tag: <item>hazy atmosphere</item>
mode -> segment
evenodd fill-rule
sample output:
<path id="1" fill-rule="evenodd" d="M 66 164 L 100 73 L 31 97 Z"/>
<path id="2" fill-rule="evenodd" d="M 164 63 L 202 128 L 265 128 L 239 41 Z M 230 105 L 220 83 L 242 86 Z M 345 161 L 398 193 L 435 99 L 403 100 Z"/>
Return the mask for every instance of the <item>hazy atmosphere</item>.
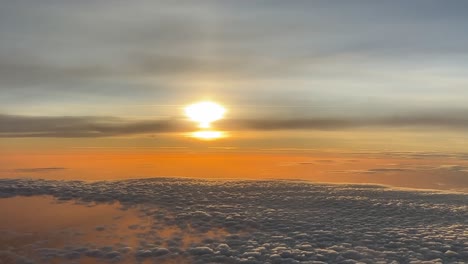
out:
<path id="1" fill-rule="evenodd" d="M 406 263 L 468 263 L 468 205 L 468 1 L 430 1 L 117 1 L 0 0 L 0 201 L 0 230 L 0 263 Z M 44 207 L 37 223 L 29 223 L 30 208 Z M 357 228 L 353 223 L 370 223 Z"/>

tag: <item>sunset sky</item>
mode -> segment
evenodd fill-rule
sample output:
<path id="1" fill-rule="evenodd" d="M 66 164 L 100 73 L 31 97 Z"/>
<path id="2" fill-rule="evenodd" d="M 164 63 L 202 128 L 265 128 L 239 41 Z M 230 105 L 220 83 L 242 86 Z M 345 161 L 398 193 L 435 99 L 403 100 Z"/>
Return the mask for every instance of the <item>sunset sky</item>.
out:
<path id="1" fill-rule="evenodd" d="M 220 178 L 295 178 L 319 181 L 379 183 L 410 187 L 468 190 L 468 15 L 468 1 L 135 1 L 85 1 L 19 0 L 1 2 L 0 17 L 0 177 L 51 177 L 73 179 L 102 179 L 168 176 Z M 206 141 L 190 136 L 200 128 L 184 115 L 184 107 L 200 101 L 214 101 L 227 109 L 223 119 L 213 122 L 213 130 L 224 132 L 224 137 Z"/>

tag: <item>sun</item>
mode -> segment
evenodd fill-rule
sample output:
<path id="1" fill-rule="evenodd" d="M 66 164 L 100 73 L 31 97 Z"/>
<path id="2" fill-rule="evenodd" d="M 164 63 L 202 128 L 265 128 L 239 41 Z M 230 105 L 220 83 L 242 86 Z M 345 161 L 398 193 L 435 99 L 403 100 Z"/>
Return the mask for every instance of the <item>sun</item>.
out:
<path id="1" fill-rule="evenodd" d="M 210 128 L 212 122 L 221 119 L 226 111 L 224 107 L 219 104 L 212 102 L 208 101 L 204 101 L 190 105 L 185 108 L 185 113 L 191 120 L 199 123 L 199 128 Z"/>
<path id="2" fill-rule="evenodd" d="M 224 133 L 220 131 L 203 130 L 201 131 L 197 131 L 192 133 L 191 135 L 192 137 L 204 140 L 211 140 L 218 139 L 224 137 Z"/>

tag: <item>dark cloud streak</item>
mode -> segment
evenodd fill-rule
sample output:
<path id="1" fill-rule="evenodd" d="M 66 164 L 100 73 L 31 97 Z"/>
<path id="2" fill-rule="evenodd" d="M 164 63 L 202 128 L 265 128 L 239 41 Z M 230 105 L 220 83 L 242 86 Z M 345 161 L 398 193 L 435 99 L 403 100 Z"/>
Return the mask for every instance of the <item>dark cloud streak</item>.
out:
<path id="1" fill-rule="evenodd" d="M 51 172 L 65 170 L 68 168 L 60 167 L 40 167 L 38 168 L 19 168 L 14 170 L 15 172 L 24 173 L 34 173 Z"/>
<path id="2" fill-rule="evenodd" d="M 187 125 L 175 120 L 137 121 L 132 121 L 111 117 L 38 117 L 24 116 L 0 115 L 0 137 L 104 137 L 124 135 L 151 133 L 161 133 L 183 131 L 189 130 Z"/>
<path id="3" fill-rule="evenodd" d="M 178 119 L 156 120 L 134 120 L 111 117 L 42 117 L 7 115 L 0 115 L 0 137 L 105 137 L 140 134 L 186 132 L 193 131 L 195 128 L 193 123 Z M 445 129 L 468 129 L 468 118 L 456 116 L 450 117 L 426 116 L 420 117 L 414 116 L 412 117 L 398 117 L 366 119 L 352 118 L 327 118 L 285 119 L 228 119 L 217 122 L 215 129 L 234 131 L 243 130 L 264 131 L 287 130 L 340 130 L 358 128 L 422 128 Z"/>
<path id="4" fill-rule="evenodd" d="M 227 120 L 220 122 L 228 128 L 235 129 L 268 130 L 308 129 L 327 130 L 335 130 L 352 128 L 381 127 L 388 127 L 386 128 L 397 127 L 401 128 L 406 127 L 412 128 L 417 127 L 450 128 L 468 129 L 468 118 L 456 116 L 449 117 L 437 116 L 409 116 L 407 117 L 393 117 L 371 118 L 315 118 L 293 119 L 259 119 Z"/>

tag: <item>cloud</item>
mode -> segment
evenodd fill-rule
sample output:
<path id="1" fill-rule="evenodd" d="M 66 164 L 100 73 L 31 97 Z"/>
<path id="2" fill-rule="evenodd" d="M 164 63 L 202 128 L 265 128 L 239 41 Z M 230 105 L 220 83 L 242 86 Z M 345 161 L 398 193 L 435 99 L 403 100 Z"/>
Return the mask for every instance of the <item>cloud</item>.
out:
<path id="1" fill-rule="evenodd" d="M 76 117 L 68 116 L 60 117 L 7 115 L 3 114 L 0 118 L 0 137 L 105 137 L 125 135 L 156 133 L 186 132 L 194 130 L 193 124 L 179 119 L 155 120 L 134 120 L 115 117 L 96 117 L 90 116 Z M 387 117 L 366 119 L 362 118 L 315 118 L 293 119 L 227 119 L 216 122 L 215 129 L 232 131 L 243 130 L 263 131 L 286 130 L 338 130 L 358 128 L 377 128 L 446 129 L 457 129 L 464 130 L 468 129 L 468 118 L 459 116 L 445 117 L 410 116 L 408 117 Z"/>
<path id="2" fill-rule="evenodd" d="M 28 173 L 36 173 L 51 172 L 65 170 L 68 168 L 60 167 L 40 167 L 38 168 L 18 168 L 14 170 L 15 172 Z"/>
<path id="3" fill-rule="evenodd" d="M 67 262 L 73 259 L 77 262 L 82 258 L 91 258 L 98 263 L 116 262 L 130 260 L 142 262 L 148 260 L 160 262 L 170 261 L 181 262 L 187 258 L 197 263 L 299 263 L 306 262 L 327 263 L 392 262 L 405 263 L 430 261 L 434 263 L 455 263 L 465 260 L 468 254 L 465 248 L 468 238 L 462 235 L 466 228 L 468 194 L 428 191 L 401 190 L 375 185 L 345 184 L 319 184 L 291 181 L 213 181 L 194 179 L 154 178 L 146 179 L 90 182 L 19 179 L 0 179 L 0 197 L 44 195 L 83 201 L 93 204 L 107 204 L 118 201 L 123 208 L 133 208 L 139 212 L 132 212 L 132 217 L 137 217 L 145 223 L 150 223 L 151 228 L 120 233 L 114 228 L 121 225 L 127 231 L 127 218 L 118 218 L 101 225 L 112 227 L 102 229 L 97 244 L 90 235 L 74 240 L 75 228 L 66 226 L 68 243 L 59 245 L 28 242 L 29 247 L 19 247 L 6 251 L 0 251 L 0 255 L 15 260 L 32 256 L 31 263 L 39 257 L 43 261 L 54 259 Z M 138 244 L 134 249 L 124 242 L 138 240 Z M 16 234 L 7 237 L 15 240 Z M 51 209 L 58 204 L 51 203 Z M 60 229 L 50 231 L 60 233 Z"/>
<path id="4" fill-rule="evenodd" d="M 432 171 L 438 172 L 437 171 L 446 173 L 455 172 L 468 173 L 468 166 L 456 165 L 438 165 L 434 166 L 428 165 L 416 165 L 414 166 L 408 165 L 401 167 L 389 167 L 373 168 L 362 170 L 352 170 L 334 171 L 337 172 L 344 172 L 342 173 L 350 172 L 368 174 L 388 173 L 399 172 L 421 172 L 421 171 L 430 173 Z"/>
<path id="5" fill-rule="evenodd" d="M 269 104 L 305 102 L 327 107 L 351 103 L 375 111 L 394 112 L 396 102 L 403 108 L 421 107 L 414 102 L 438 102 L 466 107 L 462 97 L 466 96 L 464 67 L 468 38 L 464 32 L 468 22 L 465 14 L 466 4 L 456 0 L 450 3 L 410 3 L 399 1 L 384 4 L 365 1 L 355 4 L 322 1 L 287 3 L 276 1 L 271 3 L 212 1 L 201 3 L 157 1 L 141 1 L 138 6 L 120 1 L 111 6 L 106 2 L 82 4 L 46 0 L 38 1 L 27 0 L 20 3 L 4 3 L 0 12 L 0 31 L 3 37 L 0 52 L 0 104 L 11 113 L 36 112 L 39 103 L 62 109 L 64 105 L 83 103 L 112 108 L 115 101 L 132 104 L 151 101 L 160 104 L 183 95 L 189 97 L 199 95 L 193 89 L 193 81 L 216 82 L 216 91 L 231 101 Z M 212 94 L 212 90 L 197 85 L 197 89 Z M 74 113 L 86 114 L 85 109 L 73 108 Z M 45 115 L 50 109 L 43 109 Z M 424 101 L 420 100 L 424 92 Z"/>
<path id="6" fill-rule="evenodd" d="M 353 117 L 343 118 L 313 118 L 291 119 L 248 119 L 226 120 L 221 120 L 219 124 L 236 129 L 269 130 L 311 129 L 326 130 L 373 127 L 396 128 L 422 128 L 439 128 L 468 129 L 468 118 L 460 115 L 452 116 L 439 116 L 415 115 L 413 116 L 404 116 L 372 118 L 357 118 Z"/>
<path id="7" fill-rule="evenodd" d="M 330 172 L 334 173 L 338 173 L 349 174 L 349 173 L 356 174 L 376 174 L 389 173 L 402 172 L 406 172 L 415 171 L 415 169 L 411 168 L 372 168 L 370 169 L 366 169 L 354 170 L 356 169 L 350 170 L 334 170 Z"/>
<path id="8" fill-rule="evenodd" d="M 0 137 L 100 137 L 126 135 L 148 133 L 162 133 L 188 131 L 188 125 L 174 120 L 138 121 L 132 121 L 111 117 L 40 117 L 24 116 L 0 115 L 0 122 L 2 125 L 0 128 Z"/>
<path id="9" fill-rule="evenodd" d="M 398 167 L 383 167 L 355 170 L 341 170 L 329 171 L 332 173 L 339 173 L 343 181 L 353 181 L 374 183 L 387 184 L 406 187 L 419 188 L 447 189 L 460 190 L 468 190 L 468 166 L 458 165 L 406 165 Z"/>

